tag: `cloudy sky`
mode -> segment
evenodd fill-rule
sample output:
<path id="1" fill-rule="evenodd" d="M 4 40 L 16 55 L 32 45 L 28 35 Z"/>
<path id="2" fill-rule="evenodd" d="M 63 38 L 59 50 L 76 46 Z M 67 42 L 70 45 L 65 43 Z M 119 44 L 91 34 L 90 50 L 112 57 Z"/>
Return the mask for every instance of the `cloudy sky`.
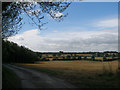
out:
<path id="1" fill-rule="evenodd" d="M 59 22 L 58 22 L 54 20 L 48 15 L 46 15 L 45 21 L 49 23 L 43 27 L 48 29 L 42 30 L 40 31 L 38 28 L 27 23 L 23 25 L 23 27 L 20 32 L 16 35 L 9 38 L 8 40 L 16 43 L 19 45 L 25 46 L 26 47 L 34 51 L 44 52 L 48 52 L 63 51 L 75 51 L 79 52 L 84 51 L 117 51 L 118 49 L 118 3 L 116 2 L 74 2 L 67 8 L 65 12 L 61 13 L 60 12 L 56 12 L 56 17 L 58 17 L 65 14 L 66 13 L 68 13 L 68 15 L 63 21 Z M 28 19 L 25 15 L 24 17 L 24 20 L 29 21 L 29 17 Z M 55 11 L 51 11 L 51 13 L 53 12 Z"/>

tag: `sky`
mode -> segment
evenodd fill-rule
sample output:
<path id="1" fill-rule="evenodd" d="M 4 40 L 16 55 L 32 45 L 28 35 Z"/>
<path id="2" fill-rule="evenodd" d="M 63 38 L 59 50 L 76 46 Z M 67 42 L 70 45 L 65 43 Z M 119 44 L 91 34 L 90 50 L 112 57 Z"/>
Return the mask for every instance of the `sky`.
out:
<path id="1" fill-rule="evenodd" d="M 119 0 L 83 0 L 83 2 L 119 2 Z"/>
<path id="2" fill-rule="evenodd" d="M 56 12 L 56 16 L 64 15 L 68 12 L 68 16 L 64 18 L 64 20 L 60 22 L 53 20 L 50 16 L 46 14 L 46 16 L 43 22 L 48 22 L 48 24 L 46 24 L 42 27 L 46 29 L 40 30 L 34 25 L 29 24 L 30 21 L 28 17 L 27 19 L 27 16 L 23 14 L 22 17 L 24 17 L 23 22 L 26 21 L 28 22 L 24 24 L 19 33 L 14 36 L 9 37 L 8 40 L 16 43 L 19 45 L 25 46 L 26 47 L 36 52 L 56 52 L 60 51 L 71 52 L 79 52 L 98 51 L 118 51 L 118 3 L 116 2 L 72 2 L 72 4 L 63 12 Z"/>

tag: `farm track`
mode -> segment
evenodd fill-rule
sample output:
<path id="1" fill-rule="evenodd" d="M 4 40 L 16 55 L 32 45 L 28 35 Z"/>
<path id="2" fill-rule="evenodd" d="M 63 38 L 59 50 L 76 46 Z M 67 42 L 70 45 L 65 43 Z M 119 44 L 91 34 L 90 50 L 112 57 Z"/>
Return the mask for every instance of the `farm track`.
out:
<path id="1" fill-rule="evenodd" d="M 21 80 L 22 88 L 78 88 L 61 79 L 51 76 L 48 75 L 44 73 L 30 69 L 25 68 L 12 65 L 8 64 L 6 64 L 2 65 L 14 71 L 20 79 Z"/>

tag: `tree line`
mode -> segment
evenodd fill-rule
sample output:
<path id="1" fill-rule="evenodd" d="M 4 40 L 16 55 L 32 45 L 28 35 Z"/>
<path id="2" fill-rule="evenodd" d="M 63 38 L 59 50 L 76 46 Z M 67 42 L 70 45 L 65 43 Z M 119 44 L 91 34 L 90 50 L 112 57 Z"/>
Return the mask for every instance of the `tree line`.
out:
<path id="1" fill-rule="evenodd" d="M 15 43 L 5 40 L 2 40 L 2 62 L 5 63 L 35 63 L 33 62 L 39 60 L 39 59 L 35 52 L 34 52 L 27 48 L 23 46 L 19 46 Z"/>

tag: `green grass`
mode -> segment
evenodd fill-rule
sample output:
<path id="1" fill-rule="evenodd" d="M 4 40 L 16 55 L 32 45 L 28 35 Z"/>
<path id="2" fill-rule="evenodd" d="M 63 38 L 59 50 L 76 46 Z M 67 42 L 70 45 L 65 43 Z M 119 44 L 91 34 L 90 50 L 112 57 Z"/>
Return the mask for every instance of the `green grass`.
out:
<path id="1" fill-rule="evenodd" d="M 56 76 L 64 72 L 58 71 L 58 72 L 50 69 L 42 68 L 31 67 L 27 67 L 20 64 L 12 64 L 14 65 L 26 68 L 31 69 L 42 72 L 48 74 L 52 76 L 52 75 Z"/>
<path id="2" fill-rule="evenodd" d="M 120 89 L 120 70 L 119 69 L 117 73 L 118 81 L 118 85 Z"/>
<path id="3" fill-rule="evenodd" d="M 2 88 L 21 88 L 21 84 L 20 80 L 15 73 L 11 70 L 3 66 L 2 67 Z"/>
<path id="4" fill-rule="evenodd" d="M 92 75 L 88 76 L 90 75 L 84 75 L 80 74 L 82 75 L 74 75 L 76 76 L 72 75 L 64 75 L 64 78 L 62 75 L 61 77 L 67 81 L 81 88 L 118 88 L 117 78 L 116 74 L 110 75 L 109 74 L 107 75 L 108 74 L 104 75 L 105 74 L 101 75 L 96 75 L 98 74 L 91 76 Z"/>

